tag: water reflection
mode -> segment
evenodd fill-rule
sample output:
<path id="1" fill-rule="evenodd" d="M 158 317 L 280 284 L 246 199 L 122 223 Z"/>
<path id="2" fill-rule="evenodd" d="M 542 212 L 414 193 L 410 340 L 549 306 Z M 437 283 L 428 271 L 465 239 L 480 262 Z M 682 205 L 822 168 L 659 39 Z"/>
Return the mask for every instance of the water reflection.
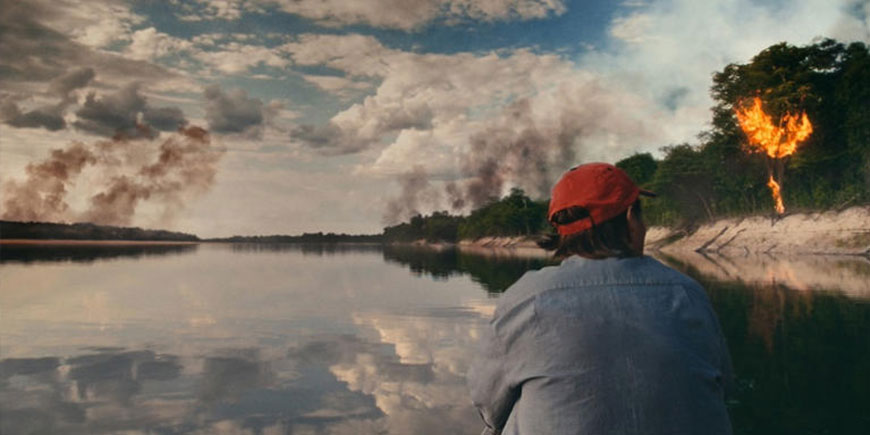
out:
<path id="1" fill-rule="evenodd" d="M 381 244 L 355 243 L 234 243 L 229 245 L 233 252 L 244 253 L 271 252 L 271 253 L 290 252 L 300 252 L 306 255 L 313 255 L 317 256 L 342 254 L 347 253 L 374 252 L 381 252 L 382 248 Z"/>
<path id="2" fill-rule="evenodd" d="M 838 291 L 855 298 L 870 298 L 870 259 L 862 256 L 834 256 L 812 255 L 797 256 L 757 254 L 749 254 L 738 256 L 729 256 L 713 253 L 702 254 L 693 252 L 660 254 L 665 262 L 682 267 L 691 267 L 698 273 L 724 281 L 738 281 L 750 285 L 782 285 L 797 290 Z"/>
<path id="3" fill-rule="evenodd" d="M 327 247 L 218 245 L 203 244 L 200 248 L 168 261 L 147 255 L 134 262 L 99 262 L 64 266 L 3 264 L 0 328 L 0 433 L 215 433 L 444 434 L 479 433 L 480 422 L 469 400 L 464 378 L 479 335 L 493 312 L 497 294 L 528 270 L 549 264 L 547 259 L 479 255 L 453 250 L 423 250 L 406 247 Z M 870 423 L 864 411 L 870 403 L 870 339 L 870 302 L 834 287 L 819 291 L 826 281 L 794 289 L 777 274 L 775 282 L 752 278 L 753 273 L 722 275 L 724 260 L 696 262 L 672 259 L 674 265 L 699 280 L 709 293 L 732 352 L 739 389 L 730 406 L 736 434 L 865 433 Z M 862 266 L 827 266 L 835 274 L 861 274 Z M 769 263 L 778 271 L 785 266 Z"/>
<path id="4" fill-rule="evenodd" d="M 506 254 L 500 255 L 486 255 L 498 251 L 491 251 L 483 253 L 450 247 L 441 249 L 433 249 L 401 245 L 385 245 L 383 249 L 384 261 L 396 263 L 406 266 L 417 275 L 427 275 L 437 279 L 444 279 L 456 275 L 468 275 L 490 293 L 501 293 L 522 276 L 528 270 L 539 269 L 547 265 L 555 264 L 554 260 L 539 256 L 519 256 Z"/>
<path id="5" fill-rule="evenodd" d="M 0 362 L 0 409 L 3 433 L 110 433 L 135 430 L 160 432 L 245 433 L 391 433 L 472 433 L 478 428 L 478 418 L 468 402 L 464 378 L 472 345 L 482 325 L 475 309 L 433 310 L 429 315 L 399 316 L 373 313 L 355 318 L 361 330 L 358 334 L 316 335 L 288 347 L 284 355 L 266 356 L 263 349 L 215 349 L 213 354 L 190 358 L 144 350 L 110 350 L 71 357 L 7 358 Z"/>
<path id="6" fill-rule="evenodd" d="M 140 351 L 102 352 L 69 358 L 53 357 L 33 358 L 8 358 L 0 361 L 0 410 L 3 416 L 0 425 L 3 434 L 30 433 L 83 433 L 114 428 L 133 428 L 135 424 L 140 424 L 147 414 L 147 405 L 143 410 L 133 407 L 135 397 L 141 395 L 144 382 L 165 381 L 177 378 L 181 369 L 176 357 L 144 350 Z M 130 414 L 138 415 L 133 421 L 123 422 L 135 416 Z M 127 412 L 118 412 L 121 408 Z"/>
<path id="7" fill-rule="evenodd" d="M 0 244 L 0 263 L 19 263 L 60 262 L 91 263 L 99 260 L 119 258 L 131 258 L 135 259 L 144 257 L 188 254 L 193 253 L 198 249 L 198 244 L 168 244 L 134 243 L 127 244 L 121 243 L 103 243 L 97 242 L 61 243 L 42 242 L 30 244 Z"/>
<path id="8" fill-rule="evenodd" d="M 237 403 L 245 393 L 255 389 L 271 385 L 273 377 L 269 363 L 260 360 L 258 349 L 243 349 L 223 355 L 206 357 L 204 360 L 198 396 L 203 403 L 208 404 L 223 402 Z"/>

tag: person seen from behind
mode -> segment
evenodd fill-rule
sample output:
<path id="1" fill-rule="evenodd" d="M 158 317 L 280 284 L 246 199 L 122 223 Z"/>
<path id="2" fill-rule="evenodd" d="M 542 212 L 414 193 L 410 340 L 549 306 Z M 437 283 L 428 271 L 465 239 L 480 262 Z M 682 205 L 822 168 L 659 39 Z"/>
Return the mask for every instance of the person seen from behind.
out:
<path id="1" fill-rule="evenodd" d="M 481 338 L 481 348 L 467 375 L 472 397 L 485 425 L 484 434 L 524 435 L 731 434 L 731 425 L 724 401 L 732 379 L 730 357 L 717 319 L 703 288 L 692 279 L 643 254 L 646 228 L 641 215 L 640 196 L 655 196 L 637 186 L 623 170 L 606 163 L 590 163 L 570 170 L 554 185 L 547 218 L 559 231 L 553 247 L 562 264 L 527 273 L 500 297 L 493 318 Z"/>

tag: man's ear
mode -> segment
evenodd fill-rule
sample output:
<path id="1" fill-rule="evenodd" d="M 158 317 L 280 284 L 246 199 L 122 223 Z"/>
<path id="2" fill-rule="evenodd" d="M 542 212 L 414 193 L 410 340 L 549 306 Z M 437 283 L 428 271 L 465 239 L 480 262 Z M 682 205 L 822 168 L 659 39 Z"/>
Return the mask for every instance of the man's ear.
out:
<path id="1" fill-rule="evenodd" d="M 631 224 L 633 219 L 637 218 L 635 211 L 634 212 L 635 208 L 633 205 L 631 207 L 630 205 L 626 211 L 626 217 L 628 222 Z"/>

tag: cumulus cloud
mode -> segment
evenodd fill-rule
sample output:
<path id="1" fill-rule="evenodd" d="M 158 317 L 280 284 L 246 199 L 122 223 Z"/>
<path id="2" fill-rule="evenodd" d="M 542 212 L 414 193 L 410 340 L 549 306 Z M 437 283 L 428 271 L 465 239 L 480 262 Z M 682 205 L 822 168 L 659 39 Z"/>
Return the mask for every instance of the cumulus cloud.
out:
<path id="1" fill-rule="evenodd" d="M 38 108 L 27 112 L 22 112 L 15 102 L 7 100 L 0 104 L 0 118 L 6 124 L 13 127 L 22 128 L 44 128 L 51 131 L 55 131 L 60 130 L 66 127 L 66 123 L 60 111 L 55 107 L 50 106 Z"/>
<path id="2" fill-rule="evenodd" d="M 193 43 L 189 41 L 171 36 L 167 34 L 157 31 L 153 26 L 145 29 L 139 30 L 134 32 L 131 37 L 132 41 L 126 50 L 126 55 L 134 59 L 141 60 L 155 60 L 159 58 L 189 50 L 193 47 Z"/>
<path id="3" fill-rule="evenodd" d="M 93 70 L 104 84 L 115 85 L 135 80 L 151 84 L 159 83 L 163 87 L 183 87 L 187 81 L 177 74 L 153 63 L 128 58 L 95 48 L 76 39 L 75 29 L 80 29 L 82 16 L 77 12 L 70 12 L 78 2 L 47 2 L 39 0 L 24 2 L 0 0 L 0 27 L 3 31 L 0 41 L 0 90 L 20 94 L 42 88 L 46 83 L 71 71 Z M 82 2 L 82 10 L 89 10 L 87 5 L 118 6 L 114 3 Z M 76 77 L 70 77 L 70 84 L 75 84 Z M 59 82 L 61 88 L 65 85 Z"/>
<path id="4" fill-rule="evenodd" d="M 165 131 L 175 131 L 187 124 L 187 120 L 182 110 L 177 107 L 147 107 L 142 113 L 142 118 L 145 124 L 158 130 Z"/>
<path id="5" fill-rule="evenodd" d="M 336 153 L 357 152 L 380 144 L 383 137 L 409 130 L 428 130 L 447 125 L 460 118 L 467 119 L 471 111 L 489 111 L 507 99 L 536 91 L 537 83 L 570 71 L 570 64 L 553 55 L 537 55 L 525 50 L 518 50 L 504 56 L 494 53 L 480 55 L 465 53 L 453 55 L 420 54 L 388 49 L 373 38 L 359 35 L 340 36 L 332 35 L 304 35 L 297 41 L 284 45 L 281 49 L 290 53 L 295 63 L 302 65 L 323 65 L 343 71 L 352 77 L 372 77 L 382 80 L 374 94 L 335 115 L 325 127 L 304 126 L 295 132 L 295 138 L 310 145 Z"/>
<path id="6" fill-rule="evenodd" d="M 712 74 L 732 62 L 745 63 L 753 56 L 770 45 L 784 41 L 797 45 L 809 44 L 818 37 L 832 37 L 845 42 L 856 41 L 870 42 L 870 28 L 867 16 L 867 2 L 862 0 L 804 0 L 786 3 L 766 3 L 749 0 L 696 2 L 689 0 L 647 2 L 614 18 L 609 29 L 610 40 L 604 49 L 587 53 L 578 60 L 581 68 L 611 77 L 624 89 L 671 111 L 675 118 L 661 127 L 673 142 L 693 141 L 696 134 L 707 127 L 712 102 L 708 94 Z"/>
<path id="7" fill-rule="evenodd" d="M 392 28 L 409 31 L 419 28 L 436 20 L 441 20 L 449 25 L 464 19 L 487 21 L 527 20 L 562 14 L 567 10 L 563 0 L 371 0 L 352 1 L 332 0 L 262 0 L 262 4 L 275 6 L 284 11 L 319 21 L 327 25 L 365 24 L 370 26 Z"/>
<path id="8" fill-rule="evenodd" d="M 293 139 L 325 153 L 378 152 L 374 162 L 362 164 L 358 172 L 377 175 L 397 175 L 401 191 L 398 198 L 388 204 L 384 219 L 388 222 L 441 207 L 437 198 L 447 199 L 447 207 L 477 206 L 511 187 L 521 187 L 534 196 L 545 196 L 555 177 L 578 157 L 611 160 L 613 155 L 628 154 L 649 143 L 661 143 L 666 140 L 659 126 L 669 113 L 638 96 L 628 93 L 604 76 L 579 69 L 571 62 L 555 54 L 540 54 L 522 49 L 497 53 L 420 54 L 390 49 L 371 37 L 358 35 L 340 36 L 305 35 L 281 47 L 300 65 L 323 65 L 343 71 L 350 77 L 366 77 L 381 81 L 373 94 L 335 115 L 324 125 L 301 125 L 291 132 Z M 435 185 L 423 185 L 431 179 L 454 180 L 443 187 L 448 195 L 431 195 Z M 414 167 L 424 164 L 425 175 Z"/>
<path id="9" fill-rule="evenodd" d="M 212 85 L 205 88 L 204 95 L 206 102 L 206 116 L 210 129 L 214 132 L 219 133 L 242 134 L 254 137 L 260 137 L 268 116 L 269 106 L 265 106 L 260 99 L 249 97 L 246 91 L 239 89 L 235 89 L 225 92 L 217 85 Z"/>
<path id="10" fill-rule="evenodd" d="M 246 72 L 251 68 L 260 65 L 281 68 L 289 64 L 288 60 L 282 57 L 272 49 L 262 46 L 242 44 L 237 42 L 221 44 L 221 49 L 208 51 L 201 50 L 194 53 L 194 57 L 217 71 L 228 74 L 238 74 Z"/>
<path id="11" fill-rule="evenodd" d="M 186 21 L 219 20 L 238 20 L 244 12 L 266 12 L 268 8 L 276 8 L 282 11 L 315 20 L 326 26 L 340 26 L 358 24 L 411 31 L 437 21 L 448 24 L 453 24 L 470 19 L 488 22 L 499 21 L 538 19 L 562 14 L 566 11 L 565 0 L 362 0 L 351 1 L 331 0 L 197 0 L 198 6 L 187 5 L 179 17 Z"/>
<path id="12" fill-rule="evenodd" d="M 61 99 L 58 103 L 46 105 L 25 112 L 21 110 L 15 98 L 10 96 L 4 97 L 0 103 L 0 120 L 10 126 L 20 128 L 42 128 L 52 131 L 62 130 L 67 126 L 64 116 L 65 108 L 76 101 L 72 92 L 87 85 L 94 77 L 94 70 L 90 68 L 77 68 L 54 79 L 49 83 L 47 95 Z"/>
<path id="13" fill-rule="evenodd" d="M 98 97 L 95 92 L 89 93 L 84 102 L 75 112 L 77 118 L 73 124 L 79 130 L 108 137 L 119 135 L 130 137 L 154 135 L 151 129 L 166 131 L 174 131 L 188 122 L 183 113 L 178 107 L 151 107 L 140 93 L 140 83 L 132 83 L 111 94 Z M 39 107 L 25 112 L 21 110 L 16 100 L 11 97 L 4 98 L 0 104 L 0 119 L 8 125 L 20 128 L 44 128 L 53 132 L 68 127 L 64 115 L 67 107 L 76 103 L 75 90 L 85 87 L 95 78 L 94 68 L 77 68 L 52 80 L 48 86 L 47 95 L 58 98 L 58 103 Z"/>
<path id="14" fill-rule="evenodd" d="M 27 4 L 37 3 L 45 5 L 51 9 L 40 15 L 44 23 L 83 45 L 95 48 L 103 48 L 117 42 L 125 42 L 130 40 L 131 29 L 144 21 L 145 17 L 132 11 L 129 4 L 121 0 L 62 0 L 46 2 L 36 0 Z"/>
<path id="15" fill-rule="evenodd" d="M 153 136 L 151 129 L 167 131 L 173 131 L 183 126 L 187 123 L 182 111 L 174 107 L 151 107 L 141 93 L 139 83 L 132 83 L 111 94 L 98 97 L 94 92 L 88 94 L 84 103 L 75 113 L 77 118 L 73 125 L 78 129 L 102 136 L 111 137 L 120 135 L 126 137 Z"/>
<path id="16" fill-rule="evenodd" d="M 49 92 L 54 94 L 66 101 L 70 100 L 70 93 L 75 90 L 85 87 L 94 79 L 95 75 L 94 69 L 90 67 L 79 67 L 59 76 L 51 81 L 49 87 Z"/>
<path id="17" fill-rule="evenodd" d="M 189 40 L 176 37 L 159 31 L 154 26 L 132 32 L 131 42 L 124 51 L 125 56 L 132 59 L 144 61 L 157 61 L 171 59 L 172 56 L 186 55 L 218 73 L 231 74 L 245 73 L 254 67 L 262 65 L 281 68 L 287 65 L 289 61 L 273 50 L 261 45 L 254 45 L 238 42 L 253 39 L 254 35 L 244 34 L 204 34 L 195 36 Z"/>
<path id="18" fill-rule="evenodd" d="M 373 85 L 370 81 L 356 80 L 345 77 L 335 76 L 315 75 L 307 74 L 302 77 L 307 81 L 313 84 L 322 90 L 340 97 L 351 97 L 361 92 L 370 90 Z"/>
<path id="19" fill-rule="evenodd" d="M 203 6 L 200 11 L 200 15 L 195 15 L 198 17 L 212 19 L 234 20 L 241 17 L 246 1 L 244 0 L 196 0 L 196 2 Z"/>

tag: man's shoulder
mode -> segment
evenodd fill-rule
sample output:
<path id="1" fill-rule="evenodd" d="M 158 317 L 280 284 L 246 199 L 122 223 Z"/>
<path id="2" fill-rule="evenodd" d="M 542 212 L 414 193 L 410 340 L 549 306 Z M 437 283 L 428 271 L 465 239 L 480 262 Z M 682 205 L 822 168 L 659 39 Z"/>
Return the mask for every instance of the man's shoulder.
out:
<path id="1" fill-rule="evenodd" d="M 622 286 L 679 285 L 685 287 L 700 288 L 700 285 L 691 278 L 649 256 L 626 258 L 613 258 L 594 260 L 573 256 L 564 260 L 560 265 L 547 267 L 534 271 L 527 272 L 501 296 L 496 313 L 512 308 L 549 291 L 558 289 L 611 286 Z"/>

